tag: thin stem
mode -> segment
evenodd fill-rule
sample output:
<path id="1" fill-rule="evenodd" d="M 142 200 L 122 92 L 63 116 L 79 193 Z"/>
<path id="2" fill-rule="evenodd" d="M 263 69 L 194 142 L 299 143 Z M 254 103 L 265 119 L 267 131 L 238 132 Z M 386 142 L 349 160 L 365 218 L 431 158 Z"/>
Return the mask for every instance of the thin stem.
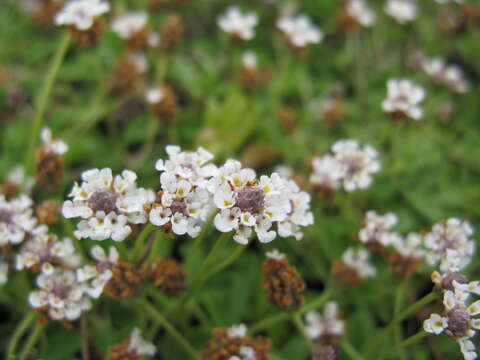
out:
<path id="1" fill-rule="evenodd" d="M 147 260 L 147 265 L 151 264 L 153 262 L 159 251 L 160 242 L 163 236 L 163 232 L 161 229 L 157 229 L 153 240 L 153 244 L 148 254 Z"/>
<path id="2" fill-rule="evenodd" d="M 19 360 L 26 360 L 37 342 L 45 326 L 37 322 L 34 329 L 30 334 L 27 340 L 19 357 Z"/>
<path id="3" fill-rule="evenodd" d="M 80 322 L 81 330 L 81 350 L 82 360 L 89 360 L 90 358 L 89 343 L 88 326 L 86 314 L 82 314 Z"/>
<path id="4" fill-rule="evenodd" d="M 397 289 L 395 297 L 393 314 L 394 318 L 394 323 L 393 328 L 395 345 L 401 343 L 402 339 L 402 333 L 401 329 L 400 322 L 396 320 L 399 314 L 402 303 L 403 295 L 404 294 L 408 278 L 406 277 Z M 399 355 L 400 359 L 405 360 L 406 356 L 404 350 L 400 348 Z"/>
<path id="5" fill-rule="evenodd" d="M 235 261 L 243 252 L 248 247 L 245 245 L 238 244 L 234 251 L 233 251 L 229 257 L 228 257 L 222 262 L 211 269 L 205 276 L 204 281 L 208 280 L 211 277 L 222 270 L 227 267 Z"/>
<path id="6" fill-rule="evenodd" d="M 62 38 L 53 58 L 42 88 L 37 99 L 35 116 L 33 120 L 27 154 L 26 155 L 26 159 L 25 170 L 27 175 L 31 174 L 33 167 L 35 149 L 39 135 L 40 128 L 41 128 L 45 112 L 52 89 L 62 63 L 70 43 L 70 35 L 67 30 Z"/>
<path id="7" fill-rule="evenodd" d="M 313 310 L 325 304 L 334 294 L 336 290 L 331 288 L 327 288 L 322 294 L 322 295 L 313 301 L 301 307 L 297 312 L 300 315 L 305 313 L 311 310 Z"/>
<path id="8" fill-rule="evenodd" d="M 144 300 L 140 300 L 139 303 L 152 317 L 154 319 L 162 326 L 169 335 L 173 337 L 182 348 L 188 352 L 192 359 L 200 360 L 200 356 L 190 343 L 174 328 L 166 318 L 151 305 L 148 301 Z"/>
<path id="9" fill-rule="evenodd" d="M 294 324 L 303 337 L 308 346 L 310 352 L 312 352 L 313 348 L 312 342 L 311 341 L 307 333 L 303 323 L 300 315 L 296 314 L 291 314 L 291 318 Z"/>
<path id="10" fill-rule="evenodd" d="M 146 238 L 147 238 L 154 229 L 154 225 L 148 223 L 142 231 L 137 237 L 135 241 L 132 257 L 134 258 L 132 259 L 138 260 L 141 255 L 143 246 Z"/>
<path id="11" fill-rule="evenodd" d="M 347 339 L 344 338 L 341 343 L 341 347 L 346 354 L 353 360 L 364 360 L 364 359 L 358 352 L 350 343 Z"/>
<path id="12" fill-rule="evenodd" d="M 429 335 L 428 333 L 422 330 L 417 333 L 404 340 L 400 343 L 396 345 L 384 352 L 382 356 L 378 360 L 382 360 L 389 356 L 394 354 L 398 351 L 421 340 Z"/>
<path id="13" fill-rule="evenodd" d="M 15 358 L 15 351 L 18 343 L 20 339 L 23 335 L 27 329 L 35 319 L 35 313 L 30 311 L 24 317 L 18 325 L 9 341 L 7 349 L 7 354 L 6 358 L 9 360 Z"/>

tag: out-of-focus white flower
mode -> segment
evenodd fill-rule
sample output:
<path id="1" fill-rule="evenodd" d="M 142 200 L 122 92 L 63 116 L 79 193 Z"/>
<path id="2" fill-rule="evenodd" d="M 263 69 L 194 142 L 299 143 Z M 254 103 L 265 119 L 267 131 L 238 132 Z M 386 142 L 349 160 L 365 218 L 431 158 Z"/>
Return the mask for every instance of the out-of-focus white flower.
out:
<path id="1" fill-rule="evenodd" d="M 234 325 L 228 328 L 227 330 L 227 334 L 229 338 L 243 338 L 247 336 L 247 328 L 245 324 L 241 324 L 237 325 Z"/>
<path id="2" fill-rule="evenodd" d="M 343 264 L 356 272 L 358 276 L 362 279 L 375 276 L 377 272 L 375 268 L 369 263 L 370 253 L 365 249 L 358 249 L 348 248 L 342 256 L 342 260 Z"/>
<path id="3" fill-rule="evenodd" d="M 145 94 L 145 99 L 147 103 L 152 104 L 152 105 L 157 104 L 163 100 L 165 94 L 162 88 L 157 86 L 158 87 L 153 87 L 148 89 Z"/>
<path id="4" fill-rule="evenodd" d="M 155 355 L 156 351 L 156 347 L 151 343 L 147 341 L 141 336 L 141 332 L 139 328 L 135 328 L 132 332 L 129 340 L 129 344 L 127 348 L 130 351 L 134 352 L 138 357 L 145 356 L 151 356 Z"/>
<path id="5" fill-rule="evenodd" d="M 136 184 L 137 175 L 132 171 L 124 170 L 121 175 L 113 176 L 110 168 L 94 169 L 86 171 L 82 174 L 82 185 L 75 184 L 69 196 L 72 200 L 64 201 L 62 212 L 66 218 L 74 218 L 79 217 L 83 219 L 77 224 L 77 229 L 74 233 L 77 238 L 90 238 L 94 240 L 104 240 L 110 238 L 116 241 L 123 241 L 131 232 L 130 223 L 137 224 L 144 224 L 147 220 L 147 214 L 143 206 L 149 204 L 154 201 L 154 192 L 142 188 L 138 188 Z"/>
<path id="6" fill-rule="evenodd" d="M 112 22 L 112 30 L 119 35 L 122 39 L 128 39 L 143 29 L 147 26 L 148 16 L 145 12 L 130 12 L 122 15 L 116 18 Z"/>
<path id="7" fill-rule="evenodd" d="M 387 83 L 387 98 L 383 101 L 382 106 L 383 110 L 396 118 L 401 118 L 408 117 L 418 121 L 423 117 L 423 110 L 418 106 L 424 99 L 426 94 L 424 88 L 414 84 L 410 79 L 390 79 Z"/>
<path id="8" fill-rule="evenodd" d="M 16 198 L 7 201 L 4 196 L 0 194 L 0 247 L 9 244 L 15 245 L 20 243 L 25 239 L 27 235 L 36 235 L 45 233 L 47 230 L 47 226 L 38 226 L 36 218 L 33 216 L 32 201 L 29 197 L 23 194 Z"/>
<path id="9" fill-rule="evenodd" d="M 397 233 L 389 233 L 384 236 L 384 240 L 385 244 L 391 246 L 399 254 L 404 258 L 413 259 L 419 259 L 425 257 L 425 250 L 423 247 L 423 238 L 420 234 L 412 232 L 405 237 Z"/>
<path id="10" fill-rule="evenodd" d="M 284 181 L 278 174 L 274 173 L 271 177 L 263 176 L 258 180 L 253 169 L 242 168 L 240 161 L 229 159 L 219 170 L 218 175 L 209 180 L 209 190 L 212 194 L 215 205 L 220 212 L 215 216 L 214 223 L 218 231 L 225 232 L 235 231 L 234 240 L 241 244 L 247 244 L 254 230 L 260 242 L 269 242 L 275 239 L 277 233 L 271 229 L 274 222 L 281 222 L 287 220 L 288 214 L 293 210 L 287 194 L 289 190 Z"/>
<path id="11" fill-rule="evenodd" d="M 56 14 L 55 21 L 56 25 L 69 25 L 74 26 L 77 30 L 84 31 L 90 29 L 94 22 L 95 18 L 109 11 L 111 7 L 107 1 L 99 0 L 71 0 L 65 4 L 63 8 Z"/>
<path id="12" fill-rule="evenodd" d="M 22 192 L 27 195 L 30 193 L 32 188 L 34 184 L 34 178 L 25 176 L 25 172 L 23 166 L 17 165 L 6 175 L 4 184 L 0 186 L 0 192 L 4 191 L 3 190 L 3 186 L 9 187 L 8 185 L 12 186 L 20 192 Z"/>
<path id="13" fill-rule="evenodd" d="M 271 251 L 266 253 L 266 257 L 271 259 L 280 260 L 286 257 L 284 253 L 280 253 L 278 249 L 274 249 Z"/>
<path id="14" fill-rule="evenodd" d="M 7 262 L 0 261 L 0 285 L 1 285 L 5 284 L 8 280 L 8 276 L 9 266 Z"/>
<path id="15" fill-rule="evenodd" d="M 480 299 L 468 305 L 467 301 L 470 294 L 457 289 L 454 291 L 447 290 L 443 295 L 444 316 L 435 313 L 431 314 L 430 318 L 424 321 L 423 327 L 426 332 L 437 335 L 443 333 L 457 341 L 465 360 L 477 359 L 474 343 L 470 340 L 475 334 L 475 330 L 480 329 L 480 318 L 474 316 L 480 315 Z"/>
<path id="16" fill-rule="evenodd" d="M 323 316 L 314 310 L 307 313 L 305 318 L 306 322 L 306 332 L 309 338 L 313 340 L 321 339 L 323 337 L 343 337 L 345 330 L 345 323 L 340 317 L 338 306 L 336 302 L 331 301 L 326 303 Z"/>
<path id="17" fill-rule="evenodd" d="M 16 270 L 29 269 L 35 266 L 39 266 L 41 272 L 47 275 L 53 274 L 55 265 L 61 265 L 70 267 L 74 267 L 78 266 L 80 262 L 80 258 L 75 252 L 71 239 L 65 237 L 61 242 L 55 234 L 43 234 L 34 237 L 27 242 L 21 249 L 16 258 Z"/>
<path id="18" fill-rule="evenodd" d="M 349 0 L 346 6 L 346 10 L 347 14 L 359 24 L 365 27 L 369 27 L 375 24 L 376 20 L 376 15 L 374 11 L 370 8 L 364 0 Z"/>
<path id="19" fill-rule="evenodd" d="M 166 148 L 169 160 L 159 159 L 156 164 L 156 169 L 163 172 L 160 177 L 161 187 L 161 198 L 159 203 L 153 205 L 149 215 L 150 222 L 157 226 L 171 226 L 171 230 L 178 235 L 187 234 L 192 237 L 196 237 L 199 233 L 201 228 L 213 210 L 211 195 L 206 188 L 208 180 L 218 172 L 215 165 L 207 163 L 213 158 L 212 154 L 202 148 L 198 148 L 196 152 L 182 152 L 180 147 L 171 145 Z"/>
<path id="20" fill-rule="evenodd" d="M 461 270 L 469 264 L 474 253 L 475 247 L 475 242 L 469 238 L 473 235 L 473 228 L 467 221 L 463 221 L 457 218 L 449 218 L 451 219 L 434 224 L 430 233 L 425 236 L 426 260 L 430 265 L 434 265 L 440 261 L 440 271 L 452 270 L 452 261 L 456 261 L 456 267 L 455 271 Z"/>
<path id="21" fill-rule="evenodd" d="M 28 300 L 31 306 L 35 309 L 41 309 L 46 311 L 50 318 L 54 320 L 65 320 L 72 321 L 78 319 L 83 312 L 90 310 L 91 306 L 90 299 L 84 294 L 85 290 L 85 284 L 77 281 L 74 271 L 68 270 L 61 270 L 57 267 L 51 275 L 41 274 L 37 277 L 37 285 L 40 289 L 30 292 Z"/>
<path id="22" fill-rule="evenodd" d="M 57 155 L 61 155 L 65 154 L 68 150 L 68 145 L 63 141 L 59 139 L 53 139 L 51 130 L 47 127 L 43 127 L 41 131 L 40 136 L 43 144 L 43 148 L 47 150 L 49 152 L 53 153 Z"/>
<path id="23" fill-rule="evenodd" d="M 160 46 L 161 42 L 161 36 L 159 32 L 154 31 L 150 31 L 147 36 L 147 42 L 150 47 L 155 48 Z"/>
<path id="24" fill-rule="evenodd" d="M 340 179 L 336 176 L 340 171 L 340 165 L 337 161 L 334 156 L 328 155 L 323 156 L 318 156 L 313 158 L 312 163 L 313 172 L 310 176 L 310 182 L 315 185 L 323 188 L 330 189 L 338 189 L 341 184 Z"/>
<path id="25" fill-rule="evenodd" d="M 217 21 L 217 25 L 225 32 L 234 37 L 239 38 L 243 40 L 248 40 L 252 39 L 255 35 L 254 29 L 258 22 L 257 14 L 253 13 L 243 13 L 236 7 L 230 7 L 226 12 L 226 13 L 220 16 Z"/>
<path id="26" fill-rule="evenodd" d="M 411 0 L 387 0 L 387 3 L 385 5 L 385 12 L 399 23 L 402 24 L 415 20 L 417 16 L 417 6 L 415 2 Z"/>
<path id="27" fill-rule="evenodd" d="M 284 15 L 278 19 L 277 26 L 287 37 L 290 43 L 296 47 L 303 48 L 311 44 L 317 44 L 321 42 L 323 38 L 323 34 L 320 29 L 313 25 L 309 17 L 305 15 L 289 16 Z"/>
<path id="28" fill-rule="evenodd" d="M 77 279 L 82 282 L 87 282 L 88 285 L 84 291 L 92 298 L 98 298 L 102 293 L 104 287 L 112 277 L 113 275 L 112 269 L 118 261 L 119 255 L 115 247 L 111 246 L 107 255 L 102 247 L 96 245 L 91 250 L 92 257 L 97 261 L 96 265 L 89 264 L 77 269 L 76 271 Z"/>
<path id="29" fill-rule="evenodd" d="M 144 54 L 138 53 L 129 53 L 127 56 L 128 59 L 135 68 L 138 73 L 142 74 L 146 72 L 148 68 L 148 61 Z"/>
<path id="30" fill-rule="evenodd" d="M 390 229 L 396 225 L 398 221 L 398 217 L 392 213 L 388 213 L 384 215 L 380 215 L 373 211 L 367 211 L 364 221 L 364 226 L 359 232 L 359 238 L 362 243 L 378 242 L 384 245 L 388 245 L 388 240 L 385 238 L 390 231 Z"/>
<path id="31" fill-rule="evenodd" d="M 279 165 L 274 168 L 274 172 L 278 173 L 281 177 L 287 179 L 291 179 L 294 173 L 293 169 L 290 166 L 286 165 Z"/>
<path id="32" fill-rule="evenodd" d="M 256 54 L 252 51 L 246 51 L 242 56 L 242 64 L 245 68 L 252 69 L 256 69 L 258 64 L 257 63 L 257 58 Z"/>
<path id="33" fill-rule="evenodd" d="M 424 59 L 422 65 L 423 69 L 427 75 L 431 77 L 435 83 L 440 84 L 442 83 L 446 85 L 452 90 L 459 93 L 463 93 L 467 92 L 469 87 L 468 83 L 465 79 L 462 69 L 456 65 L 447 65 L 445 59 L 438 57 L 428 59 Z"/>

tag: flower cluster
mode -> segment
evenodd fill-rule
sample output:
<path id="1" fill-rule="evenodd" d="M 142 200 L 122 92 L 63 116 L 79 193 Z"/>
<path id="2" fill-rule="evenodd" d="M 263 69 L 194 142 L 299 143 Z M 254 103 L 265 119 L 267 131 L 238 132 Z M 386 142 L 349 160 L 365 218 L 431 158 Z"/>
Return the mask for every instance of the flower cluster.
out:
<path id="1" fill-rule="evenodd" d="M 68 145 L 63 141 L 59 139 L 53 139 L 51 130 L 46 127 L 41 130 L 40 136 L 42 141 L 42 146 L 38 148 L 35 154 L 35 179 L 37 184 L 41 186 L 48 187 L 59 184 L 62 178 L 63 174 L 64 160 L 63 155 L 68 151 Z"/>
<path id="2" fill-rule="evenodd" d="M 277 20 L 277 27 L 284 33 L 288 40 L 289 44 L 296 48 L 304 48 L 311 44 L 317 44 L 321 42 L 323 38 L 323 33 L 315 26 L 314 26 L 309 17 L 305 15 L 289 16 L 284 15 Z"/>
<path id="3" fill-rule="evenodd" d="M 315 157 L 312 162 L 313 168 L 313 172 L 310 177 L 310 181 L 317 186 L 336 189 L 341 187 L 347 191 L 351 192 L 357 189 L 364 189 L 370 186 L 372 182 L 372 175 L 380 170 L 380 164 L 377 159 L 378 155 L 376 150 L 370 145 L 361 146 L 357 140 L 351 139 L 337 141 L 332 147 L 332 155 L 328 155 L 321 157 Z"/>
<path id="4" fill-rule="evenodd" d="M 399 23 L 401 24 L 405 24 L 416 19 L 417 15 L 417 7 L 416 3 L 412 0 L 387 0 L 385 7 L 385 12 Z"/>
<path id="5" fill-rule="evenodd" d="M 90 29 L 93 25 L 96 18 L 110 10 L 110 6 L 108 2 L 103 0 L 71 0 L 65 4 L 65 5 L 55 17 L 55 23 L 58 25 L 69 25 L 74 27 L 80 31 L 85 31 Z"/>
<path id="6" fill-rule="evenodd" d="M 360 241 L 365 244 L 369 245 L 372 250 L 373 250 L 379 247 L 382 248 L 389 243 L 388 236 L 391 228 L 397 224 L 398 220 L 397 216 L 392 213 L 388 213 L 384 215 L 380 215 L 371 210 L 367 212 L 363 224 L 363 228 L 359 231 L 358 236 Z"/>
<path id="7" fill-rule="evenodd" d="M 103 169 L 92 169 L 82 173 L 82 185 L 75 184 L 69 196 L 73 199 L 64 202 L 62 212 L 66 218 L 74 218 L 78 217 L 82 219 L 77 225 L 77 229 L 74 233 L 77 238 L 90 238 L 94 240 L 104 240 L 110 238 L 116 241 L 123 241 L 132 231 L 130 224 L 144 224 L 148 218 L 144 206 L 152 202 L 154 196 L 152 192 L 142 188 L 138 188 L 136 184 L 136 173 L 125 169 L 120 175 L 113 176 L 110 168 Z"/>
<path id="8" fill-rule="evenodd" d="M 351 28 L 353 29 L 359 26 L 370 27 L 374 25 L 376 21 L 376 14 L 374 10 L 372 10 L 364 0 L 349 0 L 346 4 L 344 12 L 344 16 L 342 18 L 342 24 L 346 26 L 348 30 Z"/>
<path id="9" fill-rule="evenodd" d="M 376 276 L 376 269 L 369 263 L 370 253 L 365 249 L 358 249 L 348 248 L 343 254 L 341 258 L 332 264 L 332 274 L 346 284 L 352 286 L 360 284 L 365 278 Z"/>
<path id="10" fill-rule="evenodd" d="M 243 13 L 236 7 L 230 7 L 225 14 L 222 15 L 218 18 L 217 23 L 220 28 L 234 39 L 243 40 L 248 40 L 252 39 L 255 35 L 254 29 L 258 22 L 257 14 L 253 13 Z"/>
<path id="11" fill-rule="evenodd" d="M 156 352 L 156 347 L 151 343 L 147 341 L 142 337 L 140 329 L 134 328 L 129 338 L 126 339 L 121 343 L 113 346 L 108 349 L 108 360 L 139 359 L 145 356 L 154 356 Z"/>
<path id="12" fill-rule="evenodd" d="M 469 86 L 464 76 L 462 69 L 457 65 L 447 65 L 445 59 L 438 57 L 427 59 L 423 59 L 422 63 L 422 67 L 425 73 L 432 78 L 435 83 L 440 84 L 444 84 L 452 90 L 459 93 L 464 93 L 468 91 Z"/>
<path id="13" fill-rule="evenodd" d="M 341 338 L 345 332 L 345 323 L 341 318 L 339 313 L 338 304 L 332 301 L 327 303 L 326 303 L 323 315 L 322 315 L 315 311 L 311 311 L 307 313 L 305 318 L 306 322 L 306 331 L 309 338 L 322 343 L 331 345 L 335 345 L 339 344 Z"/>
<path id="14" fill-rule="evenodd" d="M 148 15 L 144 12 L 129 12 L 115 18 L 112 22 L 112 30 L 121 38 L 128 41 L 130 47 L 135 48 L 141 47 L 146 44 L 152 47 L 157 47 L 160 43 L 160 36 L 157 32 L 151 31 L 148 27 Z"/>
<path id="15" fill-rule="evenodd" d="M 425 99 L 425 90 L 420 86 L 418 86 L 408 79 L 390 79 L 387 83 L 387 91 L 388 89 L 387 98 L 382 103 L 383 110 L 389 114 L 393 119 L 398 120 L 409 118 L 416 120 L 420 120 L 423 115 L 423 110 L 418 106 Z"/>

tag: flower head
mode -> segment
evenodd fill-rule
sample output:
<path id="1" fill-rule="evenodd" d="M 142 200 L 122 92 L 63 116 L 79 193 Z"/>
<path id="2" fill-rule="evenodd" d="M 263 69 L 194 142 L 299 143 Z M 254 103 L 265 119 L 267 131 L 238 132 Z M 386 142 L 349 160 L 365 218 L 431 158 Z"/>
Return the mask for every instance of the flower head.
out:
<path id="1" fill-rule="evenodd" d="M 364 0 L 348 0 L 346 7 L 346 12 L 350 18 L 360 25 L 365 27 L 369 27 L 373 25 L 376 21 L 376 15 L 374 11 L 370 8 Z"/>
<path id="2" fill-rule="evenodd" d="M 392 213 L 388 213 L 384 215 L 380 215 L 371 210 L 367 212 L 364 221 L 364 226 L 359 232 L 359 237 L 360 241 L 366 244 L 377 243 L 383 246 L 387 245 L 389 241 L 386 237 L 389 233 L 391 228 L 397 224 L 398 220 L 397 216 Z"/>
<path id="3" fill-rule="evenodd" d="M 423 115 L 423 110 L 418 106 L 425 98 L 425 90 L 420 86 L 418 86 L 408 79 L 390 79 L 387 83 L 387 98 L 382 102 L 382 109 L 395 119 L 399 119 L 410 118 L 416 120 L 420 120 Z"/>
<path id="4" fill-rule="evenodd" d="M 81 31 L 85 31 L 91 28 L 94 23 L 95 18 L 96 18 L 110 10 L 110 6 L 107 1 L 99 0 L 71 0 L 65 4 L 65 5 L 57 14 L 55 18 L 55 23 L 58 25 L 70 25 Z"/>
<path id="5" fill-rule="evenodd" d="M 218 18 L 217 23 L 220 28 L 234 38 L 237 38 L 243 40 L 249 40 L 253 38 L 255 34 L 254 29 L 258 22 L 257 14 L 253 13 L 243 13 L 236 7 L 230 7 L 225 14 L 222 15 Z"/>
<path id="6" fill-rule="evenodd" d="M 111 360 L 136 359 L 146 356 L 154 356 L 156 352 L 156 347 L 151 343 L 147 341 L 142 337 L 140 329 L 134 328 L 129 338 L 127 338 L 119 344 L 112 346 L 108 349 L 108 359 Z"/>
<path id="7" fill-rule="evenodd" d="M 289 42 L 294 46 L 298 48 L 303 48 L 311 44 L 317 44 L 321 42 L 323 38 L 323 34 L 320 29 L 313 25 L 309 17 L 305 15 L 299 15 L 295 16 L 283 16 L 277 20 L 277 26 L 287 37 Z"/>
<path id="8" fill-rule="evenodd" d="M 143 12 L 130 12 L 120 16 L 116 18 L 112 21 L 112 30 L 116 33 L 123 39 L 129 39 L 136 34 L 145 28 L 147 24 L 148 18 L 147 14 Z"/>
<path id="9" fill-rule="evenodd" d="M 309 338 L 313 340 L 319 340 L 322 342 L 334 345 L 338 343 L 340 338 L 345 334 L 345 323 L 340 317 L 338 306 L 336 302 L 331 301 L 326 303 L 323 315 L 315 311 L 311 311 L 307 313 L 305 318 L 306 322 L 306 331 Z"/>
<path id="10" fill-rule="evenodd" d="M 365 278 L 376 276 L 376 269 L 369 263 L 370 253 L 365 249 L 360 249 L 356 250 L 352 248 L 348 248 L 343 254 L 341 258 L 332 264 L 332 274 L 346 284 L 352 286 L 360 284 Z"/>
<path id="11" fill-rule="evenodd" d="M 415 20 L 417 13 L 417 5 L 411 0 L 387 0 L 387 2 L 385 5 L 385 12 L 399 23 L 402 24 Z"/>

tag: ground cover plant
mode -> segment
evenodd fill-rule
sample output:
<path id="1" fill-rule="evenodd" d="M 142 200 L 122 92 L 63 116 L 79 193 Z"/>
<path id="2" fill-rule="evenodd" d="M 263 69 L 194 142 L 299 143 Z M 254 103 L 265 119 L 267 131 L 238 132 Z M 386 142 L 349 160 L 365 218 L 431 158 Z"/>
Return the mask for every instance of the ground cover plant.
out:
<path id="1" fill-rule="evenodd" d="M 364 359 L 477 359 L 475 332 L 480 328 L 480 285 L 475 229 L 479 220 L 479 154 L 480 4 L 473 0 L 310 0 L 204 1 L 182 0 L 3 0 L 0 7 L 0 349 L 5 359 L 206 359 L 219 360 Z"/>

